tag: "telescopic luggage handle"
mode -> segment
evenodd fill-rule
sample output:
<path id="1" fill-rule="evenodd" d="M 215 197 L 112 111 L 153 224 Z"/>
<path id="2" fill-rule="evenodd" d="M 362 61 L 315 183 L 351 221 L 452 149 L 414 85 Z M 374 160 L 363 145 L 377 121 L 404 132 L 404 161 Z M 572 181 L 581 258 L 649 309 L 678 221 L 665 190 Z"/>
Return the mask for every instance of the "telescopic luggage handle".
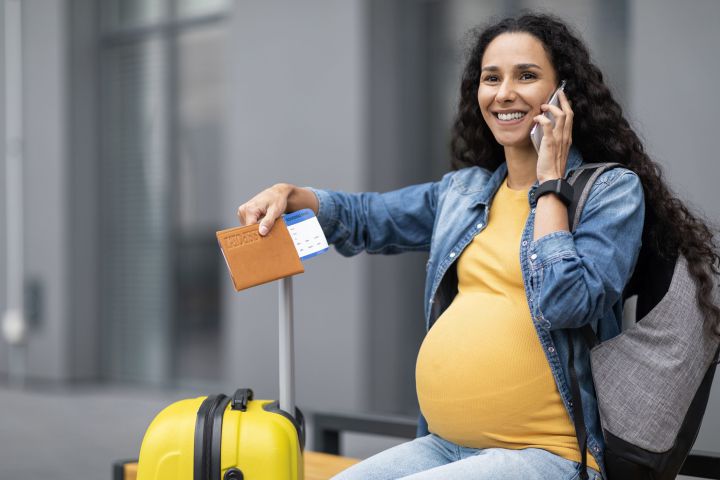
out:
<path id="1" fill-rule="evenodd" d="M 293 297 L 292 276 L 280 278 L 279 287 L 279 380 L 280 385 L 279 394 L 280 394 L 279 405 L 280 409 L 295 417 L 294 376 L 294 343 L 293 320 Z"/>

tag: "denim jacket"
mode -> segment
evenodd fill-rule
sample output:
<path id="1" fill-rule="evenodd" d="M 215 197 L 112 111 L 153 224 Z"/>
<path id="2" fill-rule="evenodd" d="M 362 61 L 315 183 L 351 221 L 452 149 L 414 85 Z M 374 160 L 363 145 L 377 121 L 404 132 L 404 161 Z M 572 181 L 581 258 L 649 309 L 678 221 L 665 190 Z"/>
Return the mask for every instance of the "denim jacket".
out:
<path id="1" fill-rule="evenodd" d="M 533 241 L 537 181 L 528 194 L 530 212 L 518 246 L 524 285 L 532 320 L 568 414 L 573 418 L 569 368 L 569 342 L 573 342 L 589 450 L 603 470 L 604 444 L 590 368 L 588 350 L 578 328 L 590 323 L 601 342 L 618 335 L 622 325 L 622 292 L 633 271 L 639 253 L 644 217 L 644 203 L 642 186 L 636 174 L 624 168 L 616 168 L 601 174 L 593 185 L 576 230 L 572 232 L 556 231 Z M 313 189 L 319 201 L 318 219 L 328 240 L 342 255 L 350 256 L 361 252 L 391 254 L 407 251 L 428 251 L 424 307 L 427 330 L 451 303 L 457 291 L 456 260 L 475 235 L 485 228 L 492 199 L 507 174 L 507 166 L 503 163 L 494 172 L 478 167 L 470 167 L 448 173 L 439 181 L 411 186 L 387 193 L 364 193 L 352 194 Z M 571 171 L 583 162 L 578 150 L 571 147 L 566 170 Z M 427 423 L 421 418 L 418 434 L 427 434 Z"/>

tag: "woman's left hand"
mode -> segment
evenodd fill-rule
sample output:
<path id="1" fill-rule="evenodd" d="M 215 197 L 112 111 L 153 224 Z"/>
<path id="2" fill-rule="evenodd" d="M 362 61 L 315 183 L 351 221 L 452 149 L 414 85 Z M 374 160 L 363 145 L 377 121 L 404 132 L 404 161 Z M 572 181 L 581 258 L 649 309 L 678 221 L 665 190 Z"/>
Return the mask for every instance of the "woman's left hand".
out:
<path id="1" fill-rule="evenodd" d="M 563 90 L 558 95 L 560 102 L 560 107 L 547 104 L 540 106 L 543 112 L 550 111 L 556 120 L 554 128 L 552 122 L 542 114 L 534 117 L 534 121 L 540 124 L 543 129 L 543 136 L 538 154 L 537 171 L 537 176 L 539 183 L 549 180 L 561 178 L 564 176 L 569 150 L 572 140 L 573 112 Z"/>

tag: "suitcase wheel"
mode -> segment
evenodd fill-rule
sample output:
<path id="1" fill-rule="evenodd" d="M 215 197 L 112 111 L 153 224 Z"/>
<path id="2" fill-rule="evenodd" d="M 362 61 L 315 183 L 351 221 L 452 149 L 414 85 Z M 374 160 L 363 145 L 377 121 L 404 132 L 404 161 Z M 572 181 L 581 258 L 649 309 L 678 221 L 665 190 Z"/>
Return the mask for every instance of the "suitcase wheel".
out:
<path id="1" fill-rule="evenodd" d="M 223 480 L 243 480 L 244 477 L 242 471 L 234 467 L 227 470 L 223 478 Z"/>

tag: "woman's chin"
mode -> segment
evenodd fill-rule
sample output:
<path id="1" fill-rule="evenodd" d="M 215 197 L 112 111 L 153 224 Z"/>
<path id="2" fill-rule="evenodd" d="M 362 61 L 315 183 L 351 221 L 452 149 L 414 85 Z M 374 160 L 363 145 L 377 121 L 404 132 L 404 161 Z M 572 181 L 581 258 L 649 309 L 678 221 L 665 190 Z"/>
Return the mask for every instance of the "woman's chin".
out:
<path id="1" fill-rule="evenodd" d="M 505 148 L 524 149 L 533 148 L 531 141 L 528 136 L 518 137 L 503 138 L 497 139 L 496 137 L 497 142 Z"/>

